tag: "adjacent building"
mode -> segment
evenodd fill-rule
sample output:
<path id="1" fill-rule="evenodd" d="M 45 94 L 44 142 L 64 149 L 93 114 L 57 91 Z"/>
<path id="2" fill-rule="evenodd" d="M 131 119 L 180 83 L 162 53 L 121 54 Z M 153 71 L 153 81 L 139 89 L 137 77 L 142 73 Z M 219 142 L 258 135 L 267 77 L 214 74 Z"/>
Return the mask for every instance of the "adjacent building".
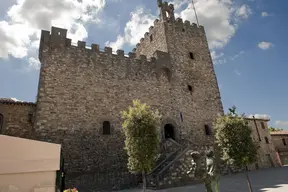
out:
<path id="1" fill-rule="evenodd" d="M 258 119 L 251 117 L 253 118 L 247 118 L 247 120 L 249 124 L 252 129 L 252 135 L 254 142 L 256 142 L 259 147 L 258 152 L 258 161 L 254 165 L 250 165 L 249 168 L 251 170 L 259 169 L 261 168 L 278 167 L 281 165 L 280 164 L 278 156 L 275 150 L 274 144 L 272 138 L 268 129 L 268 125 L 269 119 L 262 119 L 256 118 Z"/>
<path id="2" fill-rule="evenodd" d="M 194 180 L 186 173 L 191 163 L 191 151 L 197 150 L 202 151 L 213 148 L 213 129 L 212 124 L 217 116 L 224 113 L 216 76 L 204 28 L 205 27 L 174 17 L 174 5 L 158 0 L 160 15 L 140 40 L 135 49 L 126 56 L 122 49 L 113 54 L 111 48 L 105 47 L 103 52 L 97 44 L 93 44 L 88 49 L 85 42 L 79 41 L 76 47 L 71 44 L 71 39 L 67 38 L 67 30 L 54 27 L 49 31 L 42 31 L 39 50 L 39 58 L 41 65 L 37 99 L 36 103 L 22 102 L 5 99 L 0 100 L 0 128 L 2 134 L 61 144 L 64 160 L 65 180 L 68 187 L 76 187 L 81 191 L 90 191 L 99 188 L 108 190 L 137 185 L 137 180 L 127 172 L 127 156 L 124 150 L 124 137 L 121 125 L 122 121 L 120 112 L 128 108 L 134 99 L 139 99 L 161 113 L 162 121 L 159 128 L 162 150 L 156 167 L 148 176 L 148 185 L 157 188 L 187 184 Z M 261 120 L 248 119 L 253 129 L 254 140 L 260 143 L 259 162 L 254 167 L 271 167 L 277 164 L 273 145 L 267 129 L 267 121 Z"/>
<path id="3" fill-rule="evenodd" d="M 282 165 L 288 165 L 288 131 L 286 130 L 284 131 L 279 131 L 271 132 L 272 141 L 273 141 L 275 148 L 275 149 L 279 156 Z"/>

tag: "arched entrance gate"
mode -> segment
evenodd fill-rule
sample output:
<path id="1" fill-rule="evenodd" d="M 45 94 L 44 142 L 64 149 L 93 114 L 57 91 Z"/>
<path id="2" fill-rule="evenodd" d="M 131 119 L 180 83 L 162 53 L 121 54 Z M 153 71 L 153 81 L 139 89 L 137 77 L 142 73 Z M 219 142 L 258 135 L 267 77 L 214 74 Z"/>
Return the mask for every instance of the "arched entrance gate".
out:
<path id="1" fill-rule="evenodd" d="M 164 138 L 167 139 L 171 139 L 175 140 L 176 139 L 175 134 L 175 127 L 171 124 L 166 124 L 164 127 Z"/>

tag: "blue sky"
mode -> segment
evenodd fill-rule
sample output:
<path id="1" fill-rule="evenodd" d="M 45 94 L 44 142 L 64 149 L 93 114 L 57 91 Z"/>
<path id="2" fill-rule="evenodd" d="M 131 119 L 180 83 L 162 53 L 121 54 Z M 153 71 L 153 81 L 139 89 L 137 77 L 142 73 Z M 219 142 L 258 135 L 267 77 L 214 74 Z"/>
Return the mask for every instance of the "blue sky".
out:
<path id="1" fill-rule="evenodd" d="M 265 118 L 271 117 L 270 125 L 281 128 L 288 129 L 288 101 L 288 90 L 284 87 L 288 80 L 287 71 L 288 51 L 288 28 L 286 24 L 288 1 L 284 0 L 273 1 L 261 0 L 194 0 L 198 13 L 200 24 L 204 25 L 207 34 L 225 110 L 232 105 L 236 105 L 239 111 Z M 156 0 L 51 0 L 48 6 L 45 0 L 12 0 L 10 1 L 0 2 L 0 39 L 1 43 L 0 50 L 0 97 L 11 98 L 28 101 L 35 101 L 39 75 L 39 62 L 37 56 L 39 41 L 40 29 L 50 30 L 51 25 L 69 29 L 68 37 L 74 41 L 81 40 L 87 41 L 87 45 L 94 43 L 100 44 L 102 48 L 106 45 L 114 49 L 124 49 L 127 54 L 131 50 L 152 24 L 158 13 Z M 173 0 L 176 16 L 195 22 L 190 0 Z"/>

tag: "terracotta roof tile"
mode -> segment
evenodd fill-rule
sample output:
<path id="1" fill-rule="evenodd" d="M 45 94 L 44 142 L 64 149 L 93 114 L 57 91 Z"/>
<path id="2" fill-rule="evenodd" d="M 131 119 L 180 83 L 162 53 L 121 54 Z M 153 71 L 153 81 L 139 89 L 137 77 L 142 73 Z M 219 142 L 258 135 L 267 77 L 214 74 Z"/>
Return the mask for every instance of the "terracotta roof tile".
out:
<path id="1" fill-rule="evenodd" d="M 271 135 L 288 135 L 288 130 L 284 130 L 282 131 L 278 131 L 270 132 Z"/>

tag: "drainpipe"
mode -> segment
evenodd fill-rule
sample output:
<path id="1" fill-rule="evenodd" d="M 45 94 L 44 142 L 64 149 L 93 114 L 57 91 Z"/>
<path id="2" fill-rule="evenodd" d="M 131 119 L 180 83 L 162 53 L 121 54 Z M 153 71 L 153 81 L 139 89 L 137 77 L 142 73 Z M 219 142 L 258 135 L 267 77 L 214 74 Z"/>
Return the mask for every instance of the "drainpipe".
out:
<path id="1" fill-rule="evenodd" d="M 256 128 L 259 140 L 260 142 L 261 140 L 260 133 L 259 132 L 257 124 L 255 118 L 255 116 L 253 116 L 253 120 Z"/>

